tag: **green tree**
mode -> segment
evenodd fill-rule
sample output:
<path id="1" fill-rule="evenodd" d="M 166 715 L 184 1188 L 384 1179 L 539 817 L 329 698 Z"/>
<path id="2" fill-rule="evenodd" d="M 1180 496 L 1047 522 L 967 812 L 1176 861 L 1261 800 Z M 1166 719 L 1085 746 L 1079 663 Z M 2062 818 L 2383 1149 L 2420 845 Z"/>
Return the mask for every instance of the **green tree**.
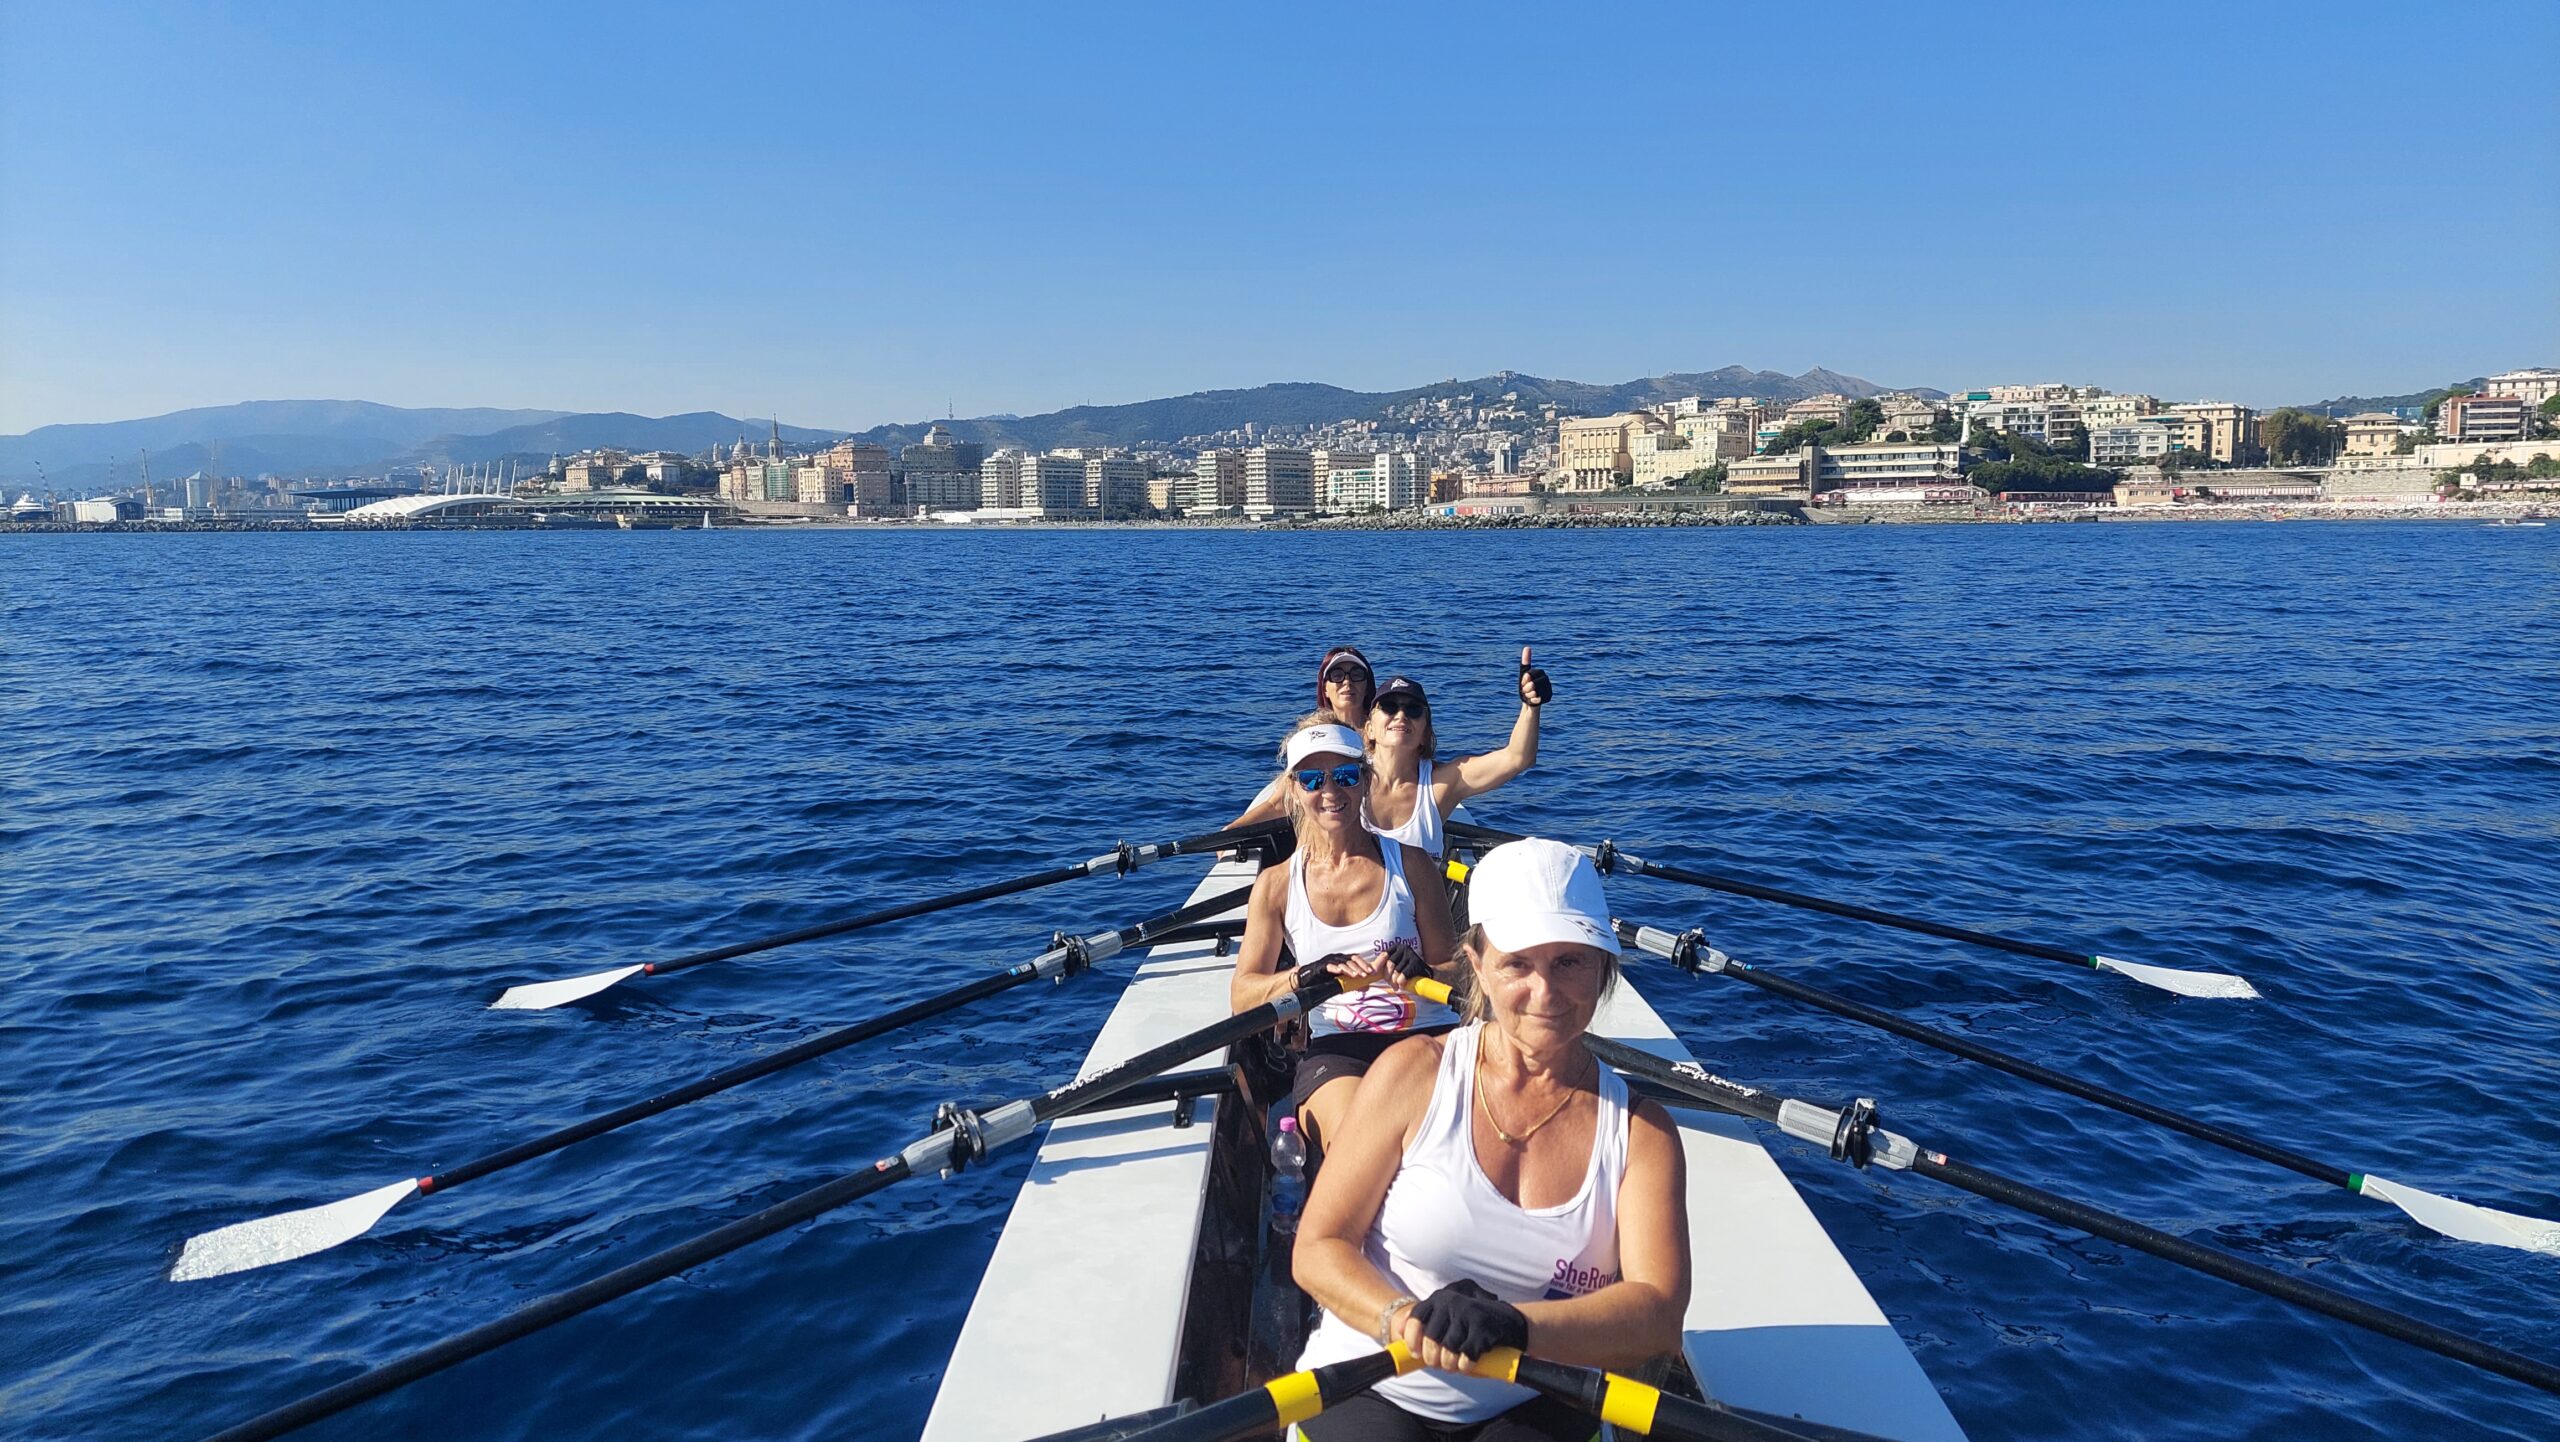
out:
<path id="1" fill-rule="evenodd" d="M 1961 422 L 1951 415 L 1943 415 L 1933 422 L 1926 438 L 1931 443 L 1943 444 L 1957 442 L 1961 437 Z"/>
<path id="2" fill-rule="evenodd" d="M 1883 424 L 1884 414 L 1881 403 L 1871 398 L 1864 398 L 1852 401 L 1841 425 L 1842 437 L 1840 441 L 1824 444 L 1851 444 L 1863 442 L 1872 437 Z"/>
<path id="3" fill-rule="evenodd" d="M 2416 430 L 2402 434 L 2395 440 L 2393 454 L 2398 455 L 2411 455 L 2421 445 L 2434 443 L 2435 438 L 2432 428 L 2423 426 Z"/>
<path id="4" fill-rule="evenodd" d="M 1765 455 L 1789 454 L 1807 444 L 1832 445 L 1847 443 L 1840 436 L 1842 428 L 1832 421 L 1816 419 L 1789 424 L 1778 433 L 1763 450 Z"/>
<path id="5" fill-rule="evenodd" d="M 2280 466 L 2321 464 L 2334 458 L 2343 439 L 2343 425 L 2322 415 L 2297 408 L 2287 407 L 2270 412 L 2262 421 L 2262 430 L 2269 463 Z"/>
<path id="6" fill-rule="evenodd" d="M 2560 438 L 2560 394 L 2556 394 L 2541 403 L 2533 420 L 2533 429 L 2536 438 Z"/>

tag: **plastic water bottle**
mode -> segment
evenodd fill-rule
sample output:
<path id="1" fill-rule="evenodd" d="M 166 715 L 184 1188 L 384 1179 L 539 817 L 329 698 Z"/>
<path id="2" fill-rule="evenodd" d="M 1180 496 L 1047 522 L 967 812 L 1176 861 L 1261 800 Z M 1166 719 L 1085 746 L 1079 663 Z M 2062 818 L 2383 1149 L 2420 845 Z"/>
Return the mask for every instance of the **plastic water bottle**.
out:
<path id="1" fill-rule="evenodd" d="M 1275 1233 L 1286 1236 L 1294 1233 L 1306 1198 L 1305 1162 L 1306 1148 L 1295 1116 L 1282 1116 L 1272 1143 L 1273 1180 L 1272 1185 L 1272 1226 Z"/>

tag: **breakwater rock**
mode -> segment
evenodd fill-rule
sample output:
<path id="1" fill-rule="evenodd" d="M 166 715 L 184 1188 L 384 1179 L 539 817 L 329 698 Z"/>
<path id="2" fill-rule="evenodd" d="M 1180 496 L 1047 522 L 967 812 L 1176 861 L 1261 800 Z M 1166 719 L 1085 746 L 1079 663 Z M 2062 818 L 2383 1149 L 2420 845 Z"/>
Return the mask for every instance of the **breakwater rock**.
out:
<path id="1" fill-rule="evenodd" d="M 1264 529 L 1415 531 L 1609 528 L 1618 529 L 1723 526 L 1783 526 L 1808 524 L 1803 515 L 1791 511 L 1747 509 L 1705 511 L 1684 509 L 1675 511 L 1538 512 L 1456 516 L 1409 512 L 1365 516 L 1333 517 L 1266 525 Z"/>

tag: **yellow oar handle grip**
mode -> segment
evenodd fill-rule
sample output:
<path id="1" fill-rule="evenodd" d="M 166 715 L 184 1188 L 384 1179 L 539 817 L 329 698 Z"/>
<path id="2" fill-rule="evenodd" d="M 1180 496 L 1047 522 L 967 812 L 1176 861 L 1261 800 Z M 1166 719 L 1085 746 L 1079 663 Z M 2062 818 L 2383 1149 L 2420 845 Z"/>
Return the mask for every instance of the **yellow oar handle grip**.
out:
<path id="1" fill-rule="evenodd" d="M 1444 868 L 1447 879 L 1455 882 L 1464 883 L 1471 873 L 1471 869 L 1467 864 L 1454 860 L 1448 860 Z"/>
<path id="2" fill-rule="evenodd" d="M 1421 999 L 1445 1005 L 1452 1004 L 1453 990 L 1448 984 L 1431 977 L 1425 976 L 1408 979 L 1402 983 L 1404 989 Z"/>
<path id="3" fill-rule="evenodd" d="M 1594 1409 L 1601 1420 L 1625 1432 L 1641 1436 L 1651 1435 L 1662 1395 L 1658 1388 L 1617 1374 L 1591 1368 L 1532 1361 L 1537 1374 L 1530 1383 L 1555 1396 L 1561 1384 L 1563 1400 L 1588 1407 L 1595 1382 L 1598 1406 Z M 1474 1374 L 1517 1384 L 1525 1358 L 1517 1349 L 1500 1346 L 1477 1358 L 1471 1370 Z"/>
<path id="4" fill-rule="evenodd" d="M 1264 1388 L 1273 1408 L 1276 1426 L 1292 1426 L 1320 1414 L 1328 1403 L 1322 1392 L 1325 1382 L 1316 1368 L 1286 1374 L 1266 1384 Z M 1396 1376 L 1415 1370 L 1419 1364 L 1413 1354 L 1400 1341 L 1390 1343 L 1383 1352 L 1392 1362 Z M 1335 1385 L 1340 1386 L 1340 1379 L 1336 1376 Z M 1338 1369 L 1322 1369 L 1330 1373 Z"/>

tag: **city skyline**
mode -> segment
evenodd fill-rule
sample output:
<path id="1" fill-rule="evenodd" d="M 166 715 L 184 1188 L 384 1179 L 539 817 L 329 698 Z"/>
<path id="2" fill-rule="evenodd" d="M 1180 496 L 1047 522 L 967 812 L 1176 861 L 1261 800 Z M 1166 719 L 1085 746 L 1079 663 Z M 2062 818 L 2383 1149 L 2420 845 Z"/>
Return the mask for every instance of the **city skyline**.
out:
<path id="1" fill-rule="evenodd" d="M 115 15 L 11 0 L 0 12 L 14 64 L 1 92 L 0 433 L 283 396 L 359 397 L 394 404 L 775 415 L 853 430 L 946 415 L 1022 414 L 1298 379 L 1372 391 L 1508 370 L 1597 381 L 1736 363 L 1794 373 L 1824 365 L 1897 387 L 2056 379 L 2261 406 L 2417 390 L 2508 366 L 2545 365 L 2560 319 L 2560 136 L 2535 59 L 2560 42 L 2560 9 L 2489 5 L 2421 26 L 2383 8 L 2146 9 L 2140 24 L 2064 11 L 2026 26 L 1916 27 L 1891 9 L 1853 9 L 1818 34 L 1784 17 L 1635 8 L 1590 21 L 1567 66 L 1556 16 L 1513 8 L 1260 17 L 1161 12 L 923 16 L 776 11 L 720 24 L 624 9 L 414 19 L 323 10 L 260 22 L 187 8 Z M 2212 45 L 2140 44 L 2182 29 Z"/>

